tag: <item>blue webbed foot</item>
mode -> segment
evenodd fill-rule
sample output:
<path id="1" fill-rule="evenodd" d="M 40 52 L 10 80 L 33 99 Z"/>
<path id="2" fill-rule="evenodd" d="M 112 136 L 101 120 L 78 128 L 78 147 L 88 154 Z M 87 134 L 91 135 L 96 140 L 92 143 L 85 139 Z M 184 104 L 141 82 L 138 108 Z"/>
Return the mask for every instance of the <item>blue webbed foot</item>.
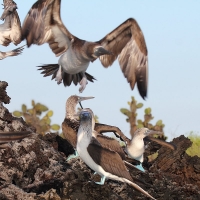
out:
<path id="1" fill-rule="evenodd" d="M 140 165 L 135 165 L 135 167 L 139 170 L 143 172 L 145 172 L 145 170 L 140 162 Z"/>
<path id="2" fill-rule="evenodd" d="M 95 182 L 95 183 L 100 185 L 104 185 L 106 177 L 104 176 L 102 177 L 100 182 Z"/>

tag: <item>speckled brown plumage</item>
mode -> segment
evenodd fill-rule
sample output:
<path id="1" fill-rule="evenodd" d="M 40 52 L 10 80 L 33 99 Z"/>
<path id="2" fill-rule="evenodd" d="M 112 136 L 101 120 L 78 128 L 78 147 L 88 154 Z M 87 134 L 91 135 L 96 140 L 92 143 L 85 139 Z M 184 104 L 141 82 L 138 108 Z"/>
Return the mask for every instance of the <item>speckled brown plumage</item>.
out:
<path id="1" fill-rule="evenodd" d="M 83 67 L 84 69 L 81 73 L 85 76 L 86 69 L 82 66 L 87 62 L 87 68 L 89 64 L 99 58 L 102 65 L 107 68 L 107 67 L 112 65 L 114 61 L 118 58 L 119 64 L 124 75 L 132 90 L 133 90 L 136 84 L 140 94 L 144 99 L 147 95 L 148 77 L 148 53 L 143 33 L 136 20 L 132 18 L 128 19 L 100 40 L 95 42 L 90 42 L 80 39 L 72 34 L 70 32 L 65 26 L 62 21 L 60 14 L 61 0 L 38 0 L 30 9 L 25 19 L 22 27 L 23 35 L 23 39 L 26 39 L 28 47 L 34 44 L 40 45 L 47 43 L 56 56 L 67 55 L 67 51 L 71 55 L 76 55 L 76 58 L 70 60 L 71 56 L 67 59 L 63 58 L 63 62 L 58 61 L 63 70 L 64 68 L 61 78 L 65 86 L 69 86 L 72 82 L 76 83 L 77 75 Z M 72 64 L 74 68 L 73 73 L 69 73 L 70 68 L 65 62 L 71 60 L 78 60 L 78 65 L 76 61 Z M 53 74 L 52 78 L 55 78 L 55 69 L 52 69 L 51 72 L 45 73 L 45 69 L 41 66 L 46 76 Z M 44 66 L 51 68 L 52 64 Z M 93 81 L 94 77 L 90 75 Z M 100 51 L 96 50 L 100 47 Z M 57 64 L 57 71 L 59 67 Z"/>

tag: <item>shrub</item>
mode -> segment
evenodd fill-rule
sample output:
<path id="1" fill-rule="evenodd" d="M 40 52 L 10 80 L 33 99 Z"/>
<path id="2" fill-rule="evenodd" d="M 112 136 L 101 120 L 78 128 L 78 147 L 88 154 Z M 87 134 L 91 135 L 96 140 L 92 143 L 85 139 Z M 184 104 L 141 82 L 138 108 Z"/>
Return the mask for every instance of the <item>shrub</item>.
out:
<path id="1" fill-rule="evenodd" d="M 32 99 L 32 108 L 28 109 L 26 105 L 24 103 L 22 106 L 21 111 L 14 111 L 13 114 L 14 116 L 19 117 L 23 117 L 26 123 L 32 126 L 36 129 L 36 132 L 43 135 L 48 132 L 53 131 L 59 131 L 60 127 L 58 124 L 55 124 L 51 125 L 51 118 L 53 115 L 53 111 L 48 109 L 46 106 L 40 103 L 35 103 L 34 99 L 33 101 Z M 43 117 L 40 115 L 44 115 Z"/>

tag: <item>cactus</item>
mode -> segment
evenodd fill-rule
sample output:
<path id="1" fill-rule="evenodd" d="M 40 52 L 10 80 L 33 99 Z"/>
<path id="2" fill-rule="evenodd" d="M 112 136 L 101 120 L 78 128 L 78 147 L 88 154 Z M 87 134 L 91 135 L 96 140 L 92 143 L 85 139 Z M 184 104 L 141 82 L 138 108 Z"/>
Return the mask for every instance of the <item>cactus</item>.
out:
<path id="1" fill-rule="evenodd" d="M 137 109 L 139 109 L 143 107 L 143 104 L 141 103 L 137 103 L 137 102 L 134 97 L 131 97 L 131 102 L 128 102 L 129 107 L 130 107 L 129 109 L 125 108 L 121 108 L 120 110 L 127 118 L 126 120 L 129 124 L 130 122 L 130 133 L 132 137 L 133 137 L 135 130 L 139 128 L 145 127 L 151 130 L 159 131 L 163 132 L 163 129 L 165 125 L 163 124 L 162 120 L 158 120 L 156 123 L 156 125 L 152 125 L 150 122 L 150 121 L 155 118 L 153 117 L 151 112 L 151 108 L 146 108 L 144 111 L 144 120 L 138 119 L 137 121 Z M 165 139 L 166 141 L 166 137 L 162 139 Z"/>
<path id="2" fill-rule="evenodd" d="M 34 99 L 33 101 L 32 99 L 32 108 L 28 109 L 27 108 L 27 107 L 24 103 L 22 106 L 21 111 L 14 111 L 13 114 L 14 116 L 19 117 L 23 117 L 27 124 L 31 125 L 32 126 L 36 129 L 36 132 L 43 135 L 48 132 L 53 131 L 59 131 L 60 127 L 58 124 L 55 124 L 51 125 L 51 119 L 50 119 L 53 115 L 53 111 L 48 109 L 45 105 L 39 103 L 35 103 Z M 41 118 L 39 117 L 43 114 L 46 114 Z"/>
<path id="3" fill-rule="evenodd" d="M 129 110 L 125 108 L 121 108 L 120 110 L 123 114 L 127 116 L 127 117 L 126 121 L 130 123 L 130 132 L 131 136 L 133 136 L 135 131 L 136 131 L 137 127 L 136 120 L 137 115 L 136 110 L 142 108 L 143 104 L 142 103 L 138 103 L 137 105 L 137 102 L 134 97 L 131 97 L 131 102 L 128 102 L 129 107 L 130 105 L 130 110 Z"/>
<path id="4" fill-rule="evenodd" d="M 190 132 L 189 136 L 188 137 L 192 142 L 192 146 L 187 149 L 186 152 L 188 155 L 192 156 L 192 157 L 196 155 L 196 156 L 200 157 L 200 135 L 199 137 L 198 133 Z"/>

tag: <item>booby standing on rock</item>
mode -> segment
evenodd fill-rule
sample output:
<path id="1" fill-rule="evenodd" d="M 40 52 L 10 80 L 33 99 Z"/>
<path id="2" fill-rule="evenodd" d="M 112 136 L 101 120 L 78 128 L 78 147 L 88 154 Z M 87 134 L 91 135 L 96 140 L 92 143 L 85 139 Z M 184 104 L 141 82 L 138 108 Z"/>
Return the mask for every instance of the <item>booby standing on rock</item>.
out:
<path id="1" fill-rule="evenodd" d="M 95 120 L 91 121 L 95 124 L 92 124 L 92 137 L 94 137 L 100 144 L 103 148 L 111 150 L 115 152 L 120 156 L 124 163 L 128 168 L 137 169 L 143 172 L 145 172 L 136 166 L 126 161 L 126 155 L 123 148 L 122 147 L 119 142 L 116 139 L 100 134 L 104 132 L 116 132 L 117 129 L 112 129 L 113 126 L 105 125 L 106 124 L 101 124 L 101 128 L 96 129 L 101 132 L 97 132 L 95 128 L 97 123 L 95 123 Z M 92 110 L 89 108 L 85 108 L 84 110 L 89 112 L 93 114 Z M 115 128 L 117 128 L 116 126 Z M 97 126 L 98 128 L 98 125 Z M 107 131 L 106 130 L 107 128 Z"/>
<path id="2" fill-rule="evenodd" d="M 116 133 L 115 131 L 115 134 L 118 138 L 119 136 L 121 140 L 125 142 L 126 148 L 125 146 L 125 150 L 129 157 L 137 160 L 140 161 L 140 165 L 138 167 L 141 171 L 145 171 L 143 168 L 141 163 L 142 163 L 144 159 L 143 156 L 145 149 L 144 139 L 146 136 L 148 140 L 154 141 L 173 150 L 177 149 L 176 148 L 174 145 L 169 143 L 162 140 L 157 139 L 151 136 L 154 135 L 163 135 L 163 132 L 161 132 L 150 130 L 147 128 L 140 128 L 136 130 L 132 139 L 131 140 L 125 136 L 122 132 Z"/>
<path id="3" fill-rule="evenodd" d="M 11 141 L 23 139 L 23 138 L 28 137 L 32 134 L 31 133 L 27 131 L 19 131 L 13 132 L 15 131 L 8 132 L 4 132 L 0 131 L 0 149 L 8 148 L 9 147 L 7 143 L 11 142 Z"/>
<path id="4" fill-rule="evenodd" d="M 66 113 L 65 118 L 62 124 L 62 128 L 63 134 L 65 138 L 72 146 L 75 150 L 75 154 L 68 157 L 68 160 L 70 160 L 70 159 L 78 156 L 76 149 L 77 137 L 77 133 L 79 126 L 80 123 L 79 122 L 77 119 L 76 114 L 76 105 L 82 101 L 94 98 L 95 97 L 82 97 L 75 95 L 73 95 L 69 97 L 66 102 Z"/>
<path id="5" fill-rule="evenodd" d="M 66 106 L 66 115 L 64 120 L 62 124 L 62 130 L 66 140 L 72 145 L 74 149 L 76 149 L 77 138 L 77 134 L 80 123 L 76 116 L 77 116 L 76 109 L 77 104 L 84 100 L 90 99 L 95 97 L 81 97 L 76 95 L 72 95 L 67 99 Z M 103 147 L 108 148 L 109 148 L 115 151 L 120 155 L 123 160 L 125 160 L 125 154 L 123 150 L 118 141 L 117 141 L 113 138 L 108 137 L 101 134 L 101 133 L 108 132 L 116 132 L 119 134 L 117 135 L 122 134 L 119 128 L 105 124 L 95 123 L 94 125 L 95 127 L 93 132 L 93 136 L 100 142 Z M 68 161 L 69 160 L 78 156 L 77 152 L 75 150 L 75 154 L 68 157 Z M 125 163 L 131 167 L 135 167 L 129 163 Z"/>
<path id="6" fill-rule="evenodd" d="M 95 78 L 87 73 L 86 72 L 90 62 L 92 62 L 99 58 L 103 66 L 107 68 L 112 65 L 114 61 L 118 58 L 121 69 L 124 75 L 129 83 L 132 90 L 133 90 L 136 83 L 140 94 L 144 99 L 147 95 L 148 61 L 147 48 L 143 34 L 136 20 L 132 18 L 128 19 L 99 41 L 95 42 L 91 42 L 80 39 L 70 33 L 63 23 L 60 16 L 60 8 L 61 0 L 38 0 L 29 11 L 23 23 L 22 30 L 23 37 L 27 42 L 27 46 L 29 47 L 33 44 L 41 45 L 47 42 L 56 56 L 61 56 L 57 64 L 50 64 L 39 66 L 44 76 L 48 76 L 52 75 L 52 79 L 55 79 L 59 85 L 63 79 L 64 86 L 70 86 L 72 82 L 76 85 L 80 83 L 79 91 L 83 92 L 87 84 L 87 80 L 92 82 Z"/>
<path id="7" fill-rule="evenodd" d="M 152 199 L 156 199 L 149 194 L 136 184 L 134 183 L 132 178 L 120 156 L 115 152 L 106 148 L 103 148 L 99 142 L 92 136 L 94 120 L 94 115 L 89 110 L 85 109 L 83 109 L 80 113 L 80 124 L 78 132 L 77 143 L 77 149 L 78 153 L 81 158 L 90 168 L 96 172 L 102 177 L 101 182 L 95 182 L 98 184 L 104 184 L 104 183 L 106 179 L 110 179 L 122 182 L 128 183 L 128 184 L 141 192 Z"/>
<path id="8" fill-rule="evenodd" d="M 21 30 L 21 25 L 19 17 L 17 11 L 13 7 L 15 5 L 11 6 L 13 9 L 9 10 L 9 4 L 7 4 L 11 1 L 8 2 L 4 0 L 4 6 L 6 10 L 4 10 L 4 12 L 1 18 L 5 20 L 3 24 L 0 24 L 0 44 L 4 46 L 8 46 L 11 42 L 17 45 L 21 42 L 22 33 Z M 22 53 L 23 50 L 25 45 L 11 51 L 5 52 L 0 52 L 0 60 L 1 60 L 9 56 L 16 56 Z M 12 1 L 11 2 L 12 4 Z"/>

